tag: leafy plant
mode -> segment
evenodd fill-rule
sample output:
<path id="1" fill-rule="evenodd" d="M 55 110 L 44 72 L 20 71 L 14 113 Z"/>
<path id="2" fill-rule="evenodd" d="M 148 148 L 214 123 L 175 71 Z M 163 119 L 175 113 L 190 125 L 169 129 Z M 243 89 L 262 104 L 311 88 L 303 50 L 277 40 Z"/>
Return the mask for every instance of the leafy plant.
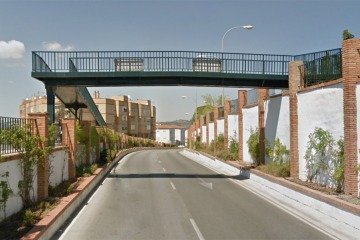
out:
<path id="1" fill-rule="evenodd" d="M 30 124 L 26 124 L 23 126 L 19 126 L 18 124 L 14 124 L 7 129 L 1 131 L 0 136 L 0 145 L 4 142 L 11 145 L 16 151 L 20 157 L 20 165 L 23 175 L 23 179 L 18 182 L 19 192 L 25 206 L 31 205 L 32 201 L 31 193 L 33 190 L 33 183 L 36 176 L 34 171 L 35 167 L 43 164 L 43 162 L 47 157 L 52 148 L 51 146 L 46 146 L 47 139 L 43 139 L 37 134 L 32 134 L 32 129 Z"/>
<path id="2" fill-rule="evenodd" d="M 289 177 L 290 175 L 290 163 L 289 161 L 280 164 L 275 162 L 271 162 L 265 165 L 258 166 L 258 169 L 269 174 L 273 175 L 277 177 Z"/>
<path id="3" fill-rule="evenodd" d="M 260 155 L 259 150 L 259 130 L 257 127 L 255 130 L 251 128 L 250 129 L 250 135 L 247 141 L 248 149 L 248 151 L 256 166 L 257 165 L 259 164 L 259 159 Z"/>
<path id="4" fill-rule="evenodd" d="M 13 192 L 9 185 L 8 179 L 9 177 L 9 173 L 8 171 L 4 173 L 6 174 L 2 174 L 1 177 L 6 179 L 0 182 L 1 197 L 0 202 L 0 209 L 3 210 L 4 216 L 5 219 L 6 217 L 6 210 L 7 202 L 9 198 Z"/>
<path id="5" fill-rule="evenodd" d="M 348 29 L 345 29 L 343 32 L 343 40 L 351 39 L 354 38 L 354 35 L 349 32 Z"/>
<path id="6" fill-rule="evenodd" d="M 323 128 L 315 128 L 314 132 L 309 135 L 309 140 L 307 144 L 307 149 L 305 154 L 307 175 L 307 180 L 311 182 L 313 181 L 313 179 L 321 173 L 326 173 L 329 169 L 328 162 L 332 159 L 334 152 L 334 145 L 335 141 L 330 132 L 322 129 Z"/>
<path id="7" fill-rule="evenodd" d="M 230 136 L 229 147 L 229 153 L 235 157 L 237 159 L 239 151 L 239 142 L 236 137 L 236 131 L 234 131 L 234 134 L 231 138 Z"/>
<path id="8" fill-rule="evenodd" d="M 336 192 L 338 192 L 338 193 L 342 191 L 344 183 L 344 171 L 345 167 L 344 162 L 344 141 L 345 140 L 341 139 L 337 141 L 337 147 L 333 161 L 334 170 L 332 176 L 336 184 Z"/>
<path id="9" fill-rule="evenodd" d="M 23 225 L 29 227 L 33 227 L 37 220 L 37 214 L 30 209 L 26 209 L 24 214 L 23 217 Z"/>
<path id="10" fill-rule="evenodd" d="M 276 138 L 272 143 L 267 145 L 266 151 L 266 155 L 270 158 L 271 158 L 274 163 L 280 165 L 284 163 L 289 161 L 289 158 L 290 152 L 285 145 L 282 144 L 279 138 Z"/>

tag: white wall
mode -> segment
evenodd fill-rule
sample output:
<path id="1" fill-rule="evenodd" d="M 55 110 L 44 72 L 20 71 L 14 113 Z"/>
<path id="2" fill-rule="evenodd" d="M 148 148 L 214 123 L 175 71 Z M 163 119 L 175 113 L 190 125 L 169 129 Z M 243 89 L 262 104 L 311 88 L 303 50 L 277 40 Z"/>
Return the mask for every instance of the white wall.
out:
<path id="1" fill-rule="evenodd" d="M 228 115 L 228 137 L 229 141 L 228 141 L 230 144 L 230 141 L 233 137 L 237 142 L 238 140 L 238 132 L 239 134 L 238 127 L 238 115 Z"/>
<path id="2" fill-rule="evenodd" d="M 201 141 L 202 143 L 206 143 L 206 125 L 204 126 L 202 126 L 202 137 Z"/>
<path id="3" fill-rule="evenodd" d="M 221 135 L 219 134 L 224 134 L 224 119 L 218 119 L 217 122 L 217 136 Z"/>
<path id="4" fill-rule="evenodd" d="M 12 189 L 13 193 L 9 198 L 7 202 L 6 211 L 6 216 L 8 217 L 13 214 L 19 212 L 23 207 L 23 203 L 21 198 L 19 194 L 19 190 L 18 185 L 19 181 L 23 179 L 23 176 L 21 170 L 20 162 L 19 158 L 14 160 L 5 161 L 0 163 L 0 181 L 6 181 L 6 178 L 1 176 L 8 172 L 9 172 L 9 179 L 8 177 L 9 187 Z M 65 180 L 68 179 L 68 153 L 63 149 L 50 154 L 49 159 L 52 163 L 54 167 L 54 172 L 49 176 L 49 180 L 52 184 L 54 187 L 63 181 L 61 179 Z M 37 197 L 37 177 L 35 177 L 33 184 L 33 192 L 32 190 L 31 195 L 36 201 Z M 4 215 L 2 209 L 0 212 L 0 221 L 4 219 Z M 34 172 L 35 176 L 37 176 L 37 170 L 35 167 Z M 64 165 L 64 171 L 62 170 Z"/>
<path id="5" fill-rule="evenodd" d="M 23 206 L 22 200 L 19 194 L 18 182 L 23 179 L 20 166 L 20 160 L 10 160 L 12 161 L 8 161 L 0 163 L 0 177 L 0 181 L 6 181 L 6 177 L 1 177 L 3 175 L 7 172 L 9 172 L 9 176 L 8 181 L 9 187 L 12 189 L 13 193 L 9 198 L 6 204 L 7 204 L 6 209 L 6 216 L 8 217 L 13 214 L 21 210 Z M 0 221 L 4 219 L 4 215 L 2 209 L 0 212 Z M 34 190 L 35 197 L 36 196 L 37 190 L 37 186 Z"/>
<path id="6" fill-rule="evenodd" d="M 256 107 L 248 108 L 243 108 L 243 158 L 245 162 L 253 162 L 253 159 L 251 159 L 248 149 L 247 140 L 249 139 L 250 133 L 250 129 L 256 130 L 254 129 L 258 128 L 258 106 L 254 106 Z"/>
<path id="7" fill-rule="evenodd" d="M 164 143 L 170 143 L 170 130 L 168 129 L 157 129 L 156 132 L 156 141 Z"/>
<path id="8" fill-rule="evenodd" d="M 175 136 L 175 141 L 183 142 L 181 140 L 181 130 L 180 129 L 176 129 L 174 130 Z"/>
<path id="9" fill-rule="evenodd" d="M 343 94 L 342 83 L 317 89 L 300 92 L 298 94 L 298 129 L 299 135 L 298 139 L 299 147 L 299 178 L 306 181 L 306 167 L 305 169 L 306 162 L 304 157 L 306 152 L 307 144 L 309 140 L 309 134 L 314 132 L 315 128 L 317 127 L 331 132 L 335 140 L 337 140 L 344 136 L 343 121 Z M 327 180 L 328 176 L 322 176 L 324 182 Z"/>
<path id="10" fill-rule="evenodd" d="M 65 180 L 68 179 L 68 157 L 69 155 L 67 150 L 62 150 L 60 151 L 56 151 L 49 156 L 49 165 L 51 165 L 51 172 L 49 178 L 49 185 L 54 186 L 56 186 Z"/>
<path id="11" fill-rule="evenodd" d="M 210 123 L 209 124 L 209 144 L 213 141 L 215 137 L 214 132 L 214 123 L 212 122 Z"/>
<path id="12" fill-rule="evenodd" d="M 272 97 L 264 102 L 265 114 L 265 137 L 270 145 L 276 138 L 279 138 L 281 143 L 287 147 L 290 151 L 290 131 L 289 108 L 289 96 L 284 96 L 278 95 L 273 97 Z M 266 156 L 266 162 L 269 162 L 271 160 Z"/>

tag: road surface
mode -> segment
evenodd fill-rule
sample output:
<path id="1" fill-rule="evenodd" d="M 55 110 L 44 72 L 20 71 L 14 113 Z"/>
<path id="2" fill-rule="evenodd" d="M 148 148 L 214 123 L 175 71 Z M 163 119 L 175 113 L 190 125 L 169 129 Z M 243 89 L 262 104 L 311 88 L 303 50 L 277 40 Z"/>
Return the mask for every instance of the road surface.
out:
<path id="1" fill-rule="evenodd" d="M 107 177 L 71 222 L 57 233 L 54 239 L 153 239 L 177 239 L 181 240 L 190 239 L 217 239 L 221 240 L 230 239 L 330 239 L 331 237 L 278 208 L 272 204 L 243 188 L 229 179 L 236 179 L 237 177 L 218 174 L 179 154 L 179 150 L 172 150 L 151 150 L 132 153 L 123 158 Z"/>

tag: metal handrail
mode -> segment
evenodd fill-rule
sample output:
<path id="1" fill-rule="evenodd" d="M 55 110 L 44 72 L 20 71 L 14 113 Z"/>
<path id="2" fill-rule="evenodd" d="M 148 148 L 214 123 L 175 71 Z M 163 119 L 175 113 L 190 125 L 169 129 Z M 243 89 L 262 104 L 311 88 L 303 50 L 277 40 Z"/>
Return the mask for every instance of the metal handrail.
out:
<path id="1" fill-rule="evenodd" d="M 38 67 L 39 61 L 33 61 L 32 72 L 48 72 L 48 70 L 55 72 L 68 72 L 75 67 L 78 72 L 105 72 L 128 71 L 165 72 L 213 72 L 230 73 L 253 74 L 266 74 L 287 75 L 288 71 L 288 62 L 293 60 L 294 56 L 286 55 L 258 54 L 240 53 L 230 53 L 187 51 L 90 51 L 65 52 L 33 51 L 33 59 L 41 59 L 49 68 L 45 70 L 43 67 Z M 126 64 L 127 68 L 118 68 L 119 64 Z M 134 70 L 130 69 L 132 63 L 135 67 Z"/>

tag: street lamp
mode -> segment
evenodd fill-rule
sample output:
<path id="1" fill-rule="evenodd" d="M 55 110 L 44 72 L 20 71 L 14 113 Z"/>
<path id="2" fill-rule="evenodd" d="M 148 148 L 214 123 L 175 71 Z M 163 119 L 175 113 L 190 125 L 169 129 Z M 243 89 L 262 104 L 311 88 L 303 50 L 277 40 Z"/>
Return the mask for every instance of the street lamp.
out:
<path id="1" fill-rule="evenodd" d="M 182 99 L 184 99 L 188 98 L 194 100 L 196 105 L 195 114 L 195 122 L 197 119 L 197 92 L 196 95 L 196 100 L 195 100 L 192 98 L 188 96 L 181 96 Z M 186 113 L 187 116 L 189 113 Z"/>
<path id="2" fill-rule="evenodd" d="M 241 28 L 248 30 L 250 30 L 254 27 L 251 25 L 243 25 L 245 26 L 238 25 L 240 26 L 235 26 L 227 30 L 224 34 L 222 38 L 222 54 L 224 51 L 224 41 L 225 37 L 228 33 L 234 29 Z M 224 106 L 224 89 L 223 87 L 222 102 L 222 106 Z"/>

